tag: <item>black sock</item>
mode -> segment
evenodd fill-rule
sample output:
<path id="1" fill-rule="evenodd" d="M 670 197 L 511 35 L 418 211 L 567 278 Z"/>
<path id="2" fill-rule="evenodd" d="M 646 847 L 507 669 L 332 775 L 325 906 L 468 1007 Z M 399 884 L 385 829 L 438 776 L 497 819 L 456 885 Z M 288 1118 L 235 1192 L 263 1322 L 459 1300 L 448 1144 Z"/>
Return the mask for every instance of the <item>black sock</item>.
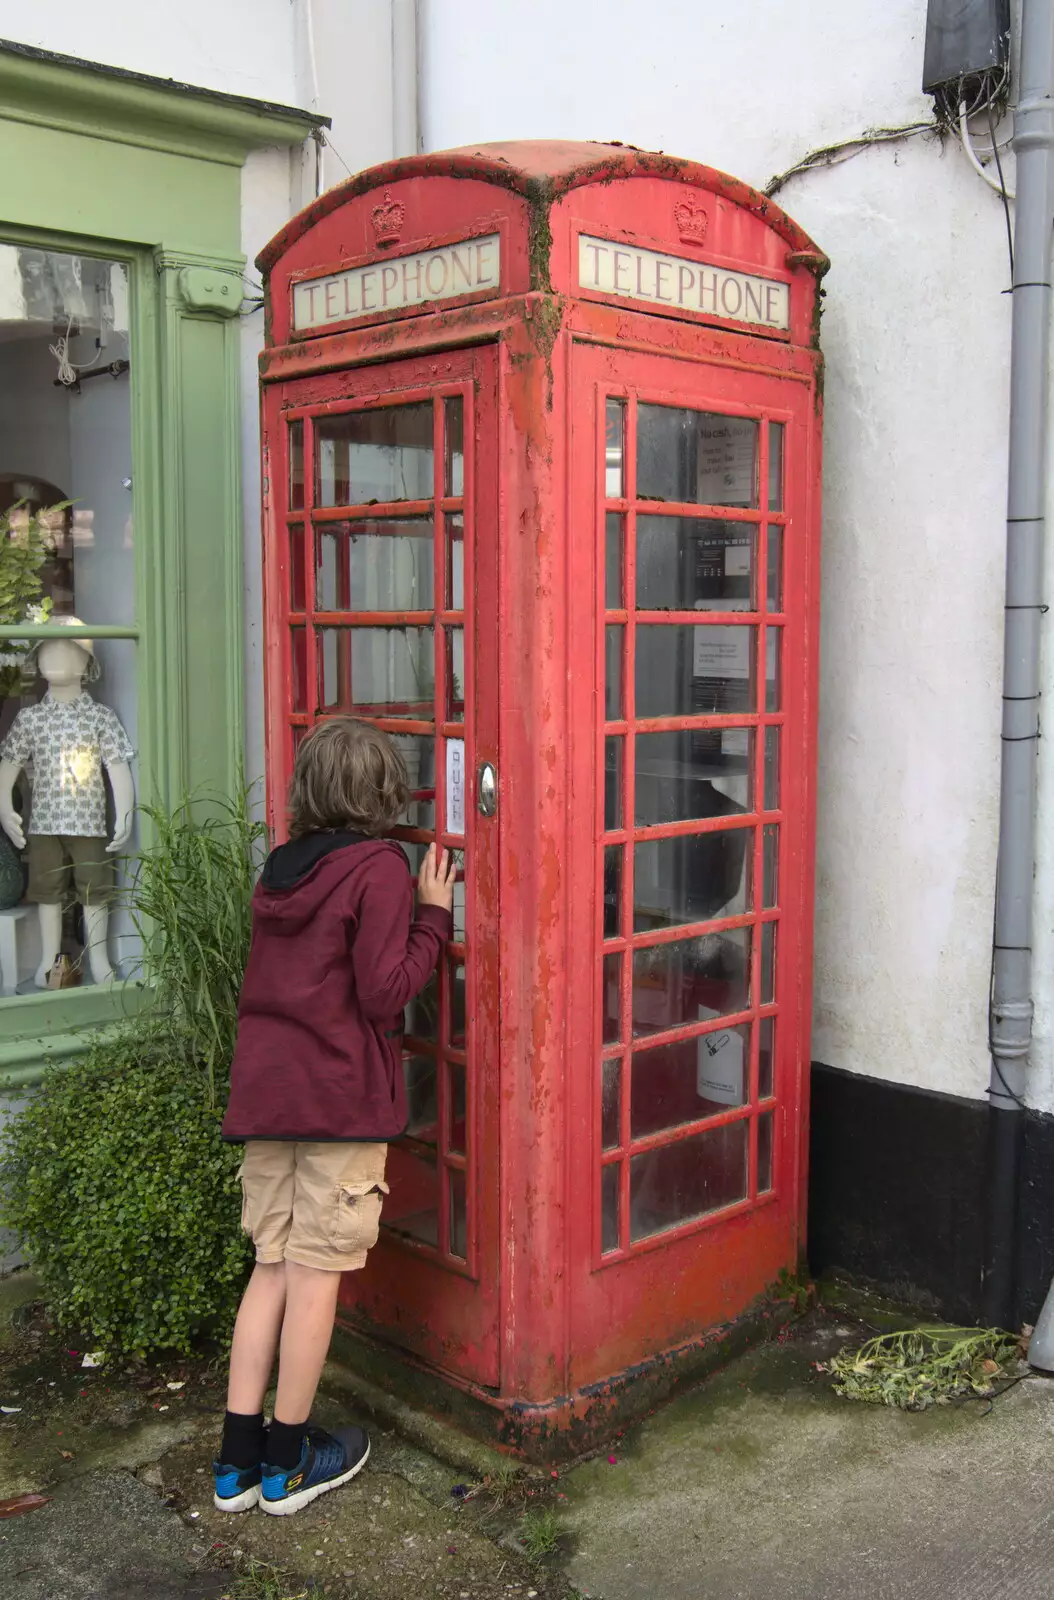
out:
<path id="1" fill-rule="evenodd" d="M 268 1432 L 266 1458 L 268 1465 L 290 1470 L 298 1464 L 301 1458 L 304 1439 L 308 1425 L 306 1420 L 299 1424 L 287 1424 L 276 1419 L 272 1421 Z"/>
<path id="2" fill-rule="evenodd" d="M 265 1434 L 263 1413 L 251 1414 L 240 1414 L 226 1411 L 219 1457 L 221 1464 L 242 1469 L 256 1466 L 262 1459 Z"/>

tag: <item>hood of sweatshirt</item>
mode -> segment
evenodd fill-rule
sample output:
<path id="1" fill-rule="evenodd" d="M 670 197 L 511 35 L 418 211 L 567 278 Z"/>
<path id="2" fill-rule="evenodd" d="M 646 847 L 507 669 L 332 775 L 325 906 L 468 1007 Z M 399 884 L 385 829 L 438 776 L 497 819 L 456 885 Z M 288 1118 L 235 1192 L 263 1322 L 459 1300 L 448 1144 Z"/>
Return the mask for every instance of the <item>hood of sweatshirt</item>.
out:
<path id="1" fill-rule="evenodd" d="M 372 838 L 350 831 L 311 834 L 291 841 L 279 847 L 269 855 L 254 895 L 254 912 L 257 917 L 279 927 L 275 931 L 294 933 L 315 917 L 328 899 L 342 888 L 348 878 L 359 871 L 366 871 L 379 856 L 390 853 L 399 858 L 409 875 L 409 864 L 402 850 L 392 841 Z"/>

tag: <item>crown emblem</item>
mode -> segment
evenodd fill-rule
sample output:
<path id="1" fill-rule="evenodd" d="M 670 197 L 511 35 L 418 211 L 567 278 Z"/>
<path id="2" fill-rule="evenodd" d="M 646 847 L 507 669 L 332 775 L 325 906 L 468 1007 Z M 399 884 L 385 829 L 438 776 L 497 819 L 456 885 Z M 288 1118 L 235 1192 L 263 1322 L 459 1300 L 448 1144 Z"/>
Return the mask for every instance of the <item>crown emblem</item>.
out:
<path id="1" fill-rule="evenodd" d="M 709 220 L 707 212 L 693 196 L 687 196 L 674 204 L 674 219 L 681 241 L 692 243 L 701 243 L 705 238 Z"/>
<path id="2" fill-rule="evenodd" d="M 405 216 L 405 206 L 391 196 L 391 192 L 385 189 L 383 201 L 373 209 L 371 218 L 377 246 L 382 247 L 396 243 L 402 230 Z"/>

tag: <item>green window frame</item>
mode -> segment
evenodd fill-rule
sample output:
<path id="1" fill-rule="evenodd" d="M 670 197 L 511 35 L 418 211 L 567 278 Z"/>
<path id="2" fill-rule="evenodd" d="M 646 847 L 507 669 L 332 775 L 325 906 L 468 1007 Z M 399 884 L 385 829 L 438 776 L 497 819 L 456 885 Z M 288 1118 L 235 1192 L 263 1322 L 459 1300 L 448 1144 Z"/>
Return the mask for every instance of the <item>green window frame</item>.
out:
<path id="1" fill-rule="evenodd" d="M 137 792 L 138 803 L 166 808 L 200 786 L 233 791 L 243 751 L 243 680 L 240 354 L 245 262 L 241 249 L 241 169 L 251 150 L 296 145 L 317 133 L 325 120 L 300 111 L 207 93 L 0 43 L 0 163 L 6 192 L 2 242 L 103 257 L 128 265 L 130 288 L 132 454 L 135 501 L 135 626 L 87 626 L 88 636 L 135 639 L 139 720 Z M 71 1057 L 84 1047 L 85 1029 L 111 1024 L 127 1011 L 132 991 L 119 986 L 0 998 L 0 1091 L 36 1082 L 47 1059 Z M 0 637 L 70 637 L 70 630 L 25 625 L 0 631 Z"/>

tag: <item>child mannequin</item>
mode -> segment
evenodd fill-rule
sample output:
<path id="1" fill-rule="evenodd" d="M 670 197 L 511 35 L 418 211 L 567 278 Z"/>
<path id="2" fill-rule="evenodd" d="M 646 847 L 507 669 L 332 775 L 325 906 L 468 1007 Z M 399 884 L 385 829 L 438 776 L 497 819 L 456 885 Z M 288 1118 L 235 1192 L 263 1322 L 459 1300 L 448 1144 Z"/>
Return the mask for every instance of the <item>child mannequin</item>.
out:
<path id="1" fill-rule="evenodd" d="M 114 711 L 95 702 L 84 690 L 85 678 L 98 678 L 99 670 L 91 640 L 46 640 L 36 651 L 37 666 L 49 689 L 43 702 L 20 711 L 0 752 L 0 825 L 17 849 L 25 850 L 27 830 L 30 873 L 29 898 L 38 904 L 41 956 L 35 982 L 44 989 L 60 953 L 63 907 L 70 902 L 71 883 L 84 907 L 87 958 L 94 983 L 112 983 L 114 976 L 108 953 L 109 903 L 113 890 L 113 855 L 126 845 L 133 829 L 134 791 L 130 762 L 134 753 Z M 32 801 L 28 831 L 14 806 L 13 792 L 18 773 L 32 765 Z M 113 839 L 105 841 L 105 791 L 102 774 L 104 764 L 111 783 L 116 821 Z M 81 626 L 74 617 L 67 625 Z"/>

